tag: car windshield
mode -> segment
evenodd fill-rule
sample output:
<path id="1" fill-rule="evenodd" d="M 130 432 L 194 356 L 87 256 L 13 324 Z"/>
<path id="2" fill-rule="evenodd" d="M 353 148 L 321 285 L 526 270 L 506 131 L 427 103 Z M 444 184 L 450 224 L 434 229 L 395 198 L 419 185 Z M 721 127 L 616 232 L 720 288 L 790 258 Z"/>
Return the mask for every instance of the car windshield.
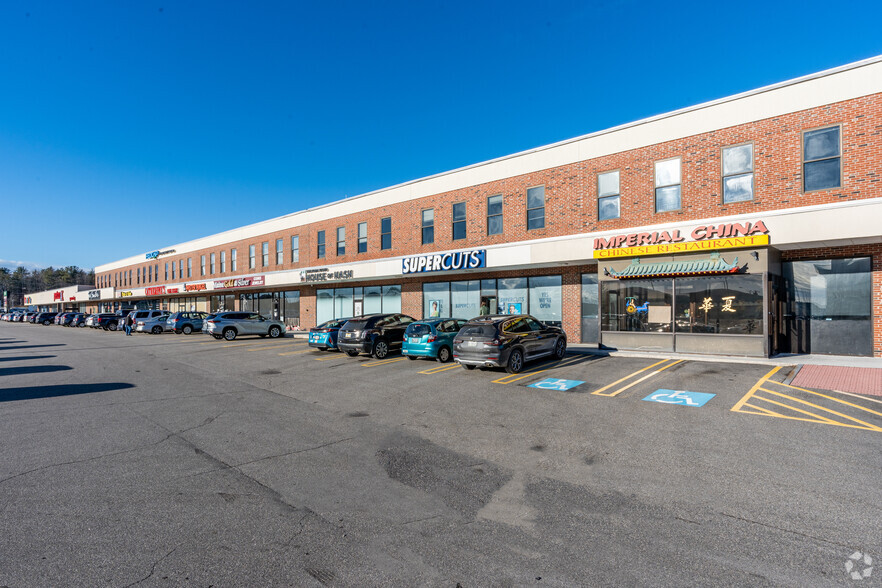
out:
<path id="1" fill-rule="evenodd" d="M 426 335 L 431 332 L 429 325 L 418 323 L 413 323 L 408 326 L 406 330 L 406 336 L 411 336 L 413 337 Z"/>
<path id="2" fill-rule="evenodd" d="M 466 324 L 459 332 L 458 336 L 467 336 L 486 337 L 491 338 L 496 336 L 496 328 L 491 325 L 471 324 L 473 325 Z"/>

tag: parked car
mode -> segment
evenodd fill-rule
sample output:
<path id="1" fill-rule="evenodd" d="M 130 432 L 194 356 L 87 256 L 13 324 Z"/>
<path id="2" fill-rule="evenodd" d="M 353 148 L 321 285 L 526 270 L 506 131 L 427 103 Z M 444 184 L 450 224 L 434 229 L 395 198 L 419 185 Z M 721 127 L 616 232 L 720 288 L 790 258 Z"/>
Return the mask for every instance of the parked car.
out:
<path id="1" fill-rule="evenodd" d="M 343 319 L 334 319 L 323 323 L 310 329 L 308 340 L 308 346 L 317 348 L 323 351 L 331 349 L 337 349 L 337 345 L 338 335 L 341 328 L 350 318 Z"/>
<path id="2" fill-rule="evenodd" d="M 161 334 L 166 328 L 167 324 L 168 314 L 161 314 L 148 318 L 143 318 L 136 321 L 134 330 L 138 332 L 148 332 L 152 334 Z"/>
<path id="3" fill-rule="evenodd" d="M 245 312 L 227 311 L 210 315 L 203 321 L 203 332 L 212 336 L 217 339 L 224 339 L 231 341 L 240 335 L 257 335 L 264 337 L 276 338 L 285 335 L 285 325 L 277 320 L 268 319 L 255 312 Z"/>
<path id="4" fill-rule="evenodd" d="M 88 327 L 93 328 L 97 326 L 95 322 L 98 316 L 97 314 L 91 314 L 86 317 L 84 324 L 84 326 Z"/>
<path id="5" fill-rule="evenodd" d="M 51 325 L 56 317 L 57 313 L 53 312 L 41 312 L 35 318 L 34 322 L 47 326 Z"/>
<path id="6" fill-rule="evenodd" d="M 23 319 L 23 322 L 26 322 L 33 323 L 34 321 L 35 316 L 40 313 L 33 311 L 28 311 L 30 312 L 26 313 Z"/>
<path id="7" fill-rule="evenodd" d="M 71 321 L 70 326 L 73 327 L 81 327 L 85 326 L 85 322 L 90 315 L 85 313 L 77 313 Z"/>
<path id="8" fill-rule="evenodd" d="M 368 353 L 378 359 L 385 358 L 390 351 L 401 347 L 407 326 L 416 320 L 412 317 L 401 314 L 373 314 L 352 318 L 343 325 L 338 334 L 337 347 L 351 357 L 355 357 L 361 353 Z"/>
<path id="9" fill-rule="evenodd" d="M 466 323 L 466 319 L 442 318 L 433 318 L 412 323 L 406 328 L 402 349 L 402 354 L 412 360 L 422 357 L 427 357 L 435 359 L 440 362 L 445 363 L 452 359 L 453 340 L 459 331 Z"/>
<path id="10" fill-rule="evenodd" d="M 154 319 L 161 316 L 164 317 L 163 321 L 167 319 L 170 311 L 164 310 L 132 310 L 128 312 L 124 311 L 120 311 L 118 322 L 118 327 L 121 329 L 124 325 L 124 320 L 127 315 L 131 315 L 133 320 L 133 328 L 136 328 L 139 322 L 150 319 Z"/>
<path id="11" fill-rule="evenodd" d="M 77 313 L 71 312 L 67 312 L 60 315 L 59 325 L 63 326 L 70 326 L 71 322 Z"/>
<path id="12" fill-rule="evenodd" d="M 167 323 L 165 329 L 179 334 L 181 333 L 188 335 L 196 331 L 201 331 L 203 327 L 203 322 L 209 313 L 194 311 L 188 312 L 176 312 L 167 317 Z"/>
<path id="13" fill-rule="evenodd" d="M 565 356 L 567 343 L 566 335 L 561 328 L 547 325 L 529 315 L 486 315 L 469 320 L 458 333 L 454 340 L 453 352 L 454 360 L 468 370 L 477 367 L 503 367 L 510 373 L 517 373 L 522 370 L 525 362 L 547 356 L 553 356 L 560 359 Z"/>
<path id="14" fill-rule="evenodd" d="M 99 313 L 93 322 L 93 328 L 101 328 L 104 330 L 115 331 L 122 325 L 120 316 L 115 313 Z"/>

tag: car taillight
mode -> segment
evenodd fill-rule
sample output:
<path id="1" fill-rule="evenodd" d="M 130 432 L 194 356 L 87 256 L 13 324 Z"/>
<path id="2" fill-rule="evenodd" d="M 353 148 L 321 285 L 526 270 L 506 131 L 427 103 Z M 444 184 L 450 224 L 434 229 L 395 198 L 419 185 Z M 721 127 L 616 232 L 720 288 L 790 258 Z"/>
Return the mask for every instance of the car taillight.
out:
<path id="1" fill-rule="evenodd" d="M 144 326 L 145 323 L 142 321 L 140 321 L 136 324 L 139 326 Z"/>
<path id="2" fill-rule="evenodd" d="M 427 340 L 427 342 L 431 343 L 436 341 L 436 337 L 434 335 L 430 335 Z"/>
<path id="3" fill-rule="evenodd" d="M 455 345 L 459 345 L 463 343 L 463 340 L 459 339 L 454 339 L 454 343 Z"/>
<path id="4" fill-rule="evenodd" d="M 371 335 L 375 334 L 378 332 L 374 329 L 365 329 L 362 333 L 362 337 L 367 337 Z"/>
<path id="5" fill-rule="evenodd" d="M 207 320 L 206 322 L 208 323 L 215 324 L 219 321 L 213 320 Z"/>

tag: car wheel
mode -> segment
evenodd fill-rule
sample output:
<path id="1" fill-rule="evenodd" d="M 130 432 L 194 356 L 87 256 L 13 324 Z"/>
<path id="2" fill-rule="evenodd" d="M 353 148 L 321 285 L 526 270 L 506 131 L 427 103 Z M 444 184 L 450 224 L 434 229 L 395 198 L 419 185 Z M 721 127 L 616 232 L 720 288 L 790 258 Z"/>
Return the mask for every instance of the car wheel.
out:
<path id="1" fill-rule="evenodd" d="M 474 370 L 476 366 L 472 365 L 465 364 L 461 364 L 463 368 L 464 368 L 467 370 Z"/>
<path id="2" fill-rule="evenodd" d="M 278 338 L 281 334 L 281 329 L 277 326 L 272 326 L 269 330 L 268 334 L 270 338 Z"/>
<path id="3" fill-rule="evenodd" d="M 417 358 L 417 356 L 408 355 L 407 358 L 410 360 L 416 360 Z"/>
<path id="4" fill-rule="evenodd" d="M 161 326 L 157 325 L 151 329 L 151 333 L 156 335 L 157 334 L 161 334 L 163 329 L 162 328 Z"/>
<path id="5" fill-rule="evenodd" d="M 193 331 L 193 327 L 189 325 L 185 325 L 182 329 L 182 333 L 186 335 L 190 335 Z"/>
<path id="6" fill-rule="evenodd" d="M 44 320 L 42 324 L 45 326 L 48 326 L 52 323 L 48 320 Z"/>
<path id="7" fill-rule="evenodd" d="M 222 336 L 220 335 L 214 334 L 213 337 L 218 340 L 222 339 Z"/>
<path id="8" fill-rule="evenodd" d="M 513 349 L 510 354 L 506 369 L 507 372 L 513 374 L 519 373 L 523 368 L 523 352 L 519 349 Z"/>
<path id="9" fill-rule="evenodd" d="M 558 360 L 563 359 L 566 353 L 566 341 L 562 338 L 560 338 L 556 341 L 554 351 L 554 355 Z"/>
<path id="10" fill-rule="evenodd" d="M 233 330 L 232 328 L 228 328 L 223 331 L 223 338 L 228 341 L 232 341 L 236 338 L 237 334 L 237 333 L 234 328 Z"/>
<path id="11" fill-rule="evenodd" d="M 379 340 L 375 342 L 372 354 L 376 359 L 383 359 L 388 356 L 389 351 L 388 344 L 383 340 Z"/>
<path id="12" fill-rule="evenodd" d="M 117 324 L 115 323 L 110 323 L 108 326 L 109 330 L 112 331 L 116 331 L 117 329 Z"/>
<path id="13" fill-rule="evenodd" d="M 359 352 L 356 350 L 346 350 L 346 354 L 350 357 L 355 357 L 359 355 Z"/>
<path id="14" fill-rule="evenodd" d="M 451 352 L 448 346 L 443 346 L 438 350 L 437 360 L 442 363 L 446 363 L 450 361 L 451 357 Z"/>

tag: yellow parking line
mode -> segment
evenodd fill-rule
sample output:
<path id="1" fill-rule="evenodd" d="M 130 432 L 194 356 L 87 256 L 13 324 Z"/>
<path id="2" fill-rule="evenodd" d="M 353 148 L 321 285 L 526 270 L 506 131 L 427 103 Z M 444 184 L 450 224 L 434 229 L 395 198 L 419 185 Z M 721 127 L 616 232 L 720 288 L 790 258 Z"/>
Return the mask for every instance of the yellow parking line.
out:
<path id="1" fill-rule="evenodd" d="M 327 357 L 316 358 L 316 361 L 325 361 L 334 359 L 338 359 L 346 356 L 338 354 L 334 354 Z"/>
<path id="2" fill-rule="evenodd" d="M 314 350 L 310 349 L 312 348 L 309 348 L 300 350 L 295 351 L 285 352 L 278 353 L 279 356 L 286 356 L 296 354 L 306 353 Z"/>
<path id="3" fill-rule="evenodd" d="M 660 368 L 627 385 L 609 393 L 601 393 L 606 389 L 615 384 L 615 383 L 600 389 L 591 394 L 609 397 L 614 397 L 628 389 L 653 377 L 663 371 L 683 362 L 684 360 L 677 360 Z M 648 366 L 648 367 L 638 371 L 625 378 L 626 379 L 654 366 Z M 664 362 L 660 362 L 652 365 L 657 365 Z"/>
<path id="4" fill-rule="evenodd" d="M 772 416 L 785 416 L 778 413 L 772 411 L 768 409 L 757 406 L 747 403 L 742 406 L 751 408 L 760 411 L 764 414 Z M 746 411 L 741 411 L 744 412 Z M 761 413 L 756 413 L 759 414 Z"/>
<path id="5" fill-rule="evenodd" d="M 508 375 L 493 381 L 493 383 L 505 384 L 509 384 L 537 374 L 545 372 L 558 367 L 565 367 L 584 360 L 586 358 L 579 356 L 565 360 L 560 360 L 552 364 L 545 364 L 548 366 L 543 369 L 536 370 L 521 374 L 514 374 Z"/>
<path id="6" fill-rule="evenodd" d="M 779 370 L 780 370 L 782 366 L 778 366 L 773 368 L 758 381 L 750 390 L 730 411 L 738 412 L 747 402 L 762 386 L 767 380 Z"/>
<path id="7" fill-rule="evenodd" d="M 782 383 L 780 385 L 784 386 L 818 396 L 865 411 L 882 417 L 882 412 L 878 412 L 862 406 L 821 393 L 814 391 Z M 869 401 L 873 399 L 865 399 Z"/>
<path id="8" fill-rule="evenodd" d="M 406 356 L 397 358 L 383 360 L 369 361 L 361 364 L 361 367 L 373 367 L 397 362 L 407 360 Z"/>
<path id="9" fill-rule="evenodd" d="M 421 374 L 434 374 L 453 369 L 460 367 L 458 363 L 453 365 L 445 365 L 433 367 L 419 372 L 417 373 Z"/>
<path id="10" fill-rule="evenodd" d="M 260 347 L 253 347 L 247 350 L 249 351 L 257 351 L 282 347 L 285 347 L 293 345 L 297 345 L 297 343 L 286 342 L 284 343 L 278 343 L 267 345 Z"/>
<path id="11" fill-rule="evenodd" d="M 882 432 L 882 428 L 865 422 L 861 420 L 825 407 L 791 396 L 783 394 L 768 389 L 762 388 L 763 391 L 769 393 L 791 400 L 798 402 L 816 409 L 830 413 L 855 422 L 868 428 Z M 878 413 L 858 406 L 850 403 L 840 401 L 822 394 L 817 395 L 845 404 L 865 410 L 874 414 L 880 414 Z M 838 424 L 842 424 L 820 415 L 813 414 L 816 418 Z M 804 412 L 792 407 L 787 407 L 797 411 Z"/>
<path id="12" fill-rule="evenodd" d="M 606 396 L 603 392 L 608 389 L 637 375 L 638 374 L 670 360 L 669 359 L 665 359 L 650 365 L 626 376 L 591 393 L 594 395 L 599 395 Z"/>
<path id="13" fill-rule="evenodd" d="M 784 408 L 790 410 L 804 414 L 808 416 L 813 417 L 828 424 L 838 424 L 836 421 L 804 410 L 796 407 L 791 406 L 771 399 L 760 396 L 755 396 L 755 399 L 770 403 Z M 771 391 L 765 389 L 761 389 L 762 391 L 771 392 Z M 779 395 L 789 399 L 790 397 Z"/>

